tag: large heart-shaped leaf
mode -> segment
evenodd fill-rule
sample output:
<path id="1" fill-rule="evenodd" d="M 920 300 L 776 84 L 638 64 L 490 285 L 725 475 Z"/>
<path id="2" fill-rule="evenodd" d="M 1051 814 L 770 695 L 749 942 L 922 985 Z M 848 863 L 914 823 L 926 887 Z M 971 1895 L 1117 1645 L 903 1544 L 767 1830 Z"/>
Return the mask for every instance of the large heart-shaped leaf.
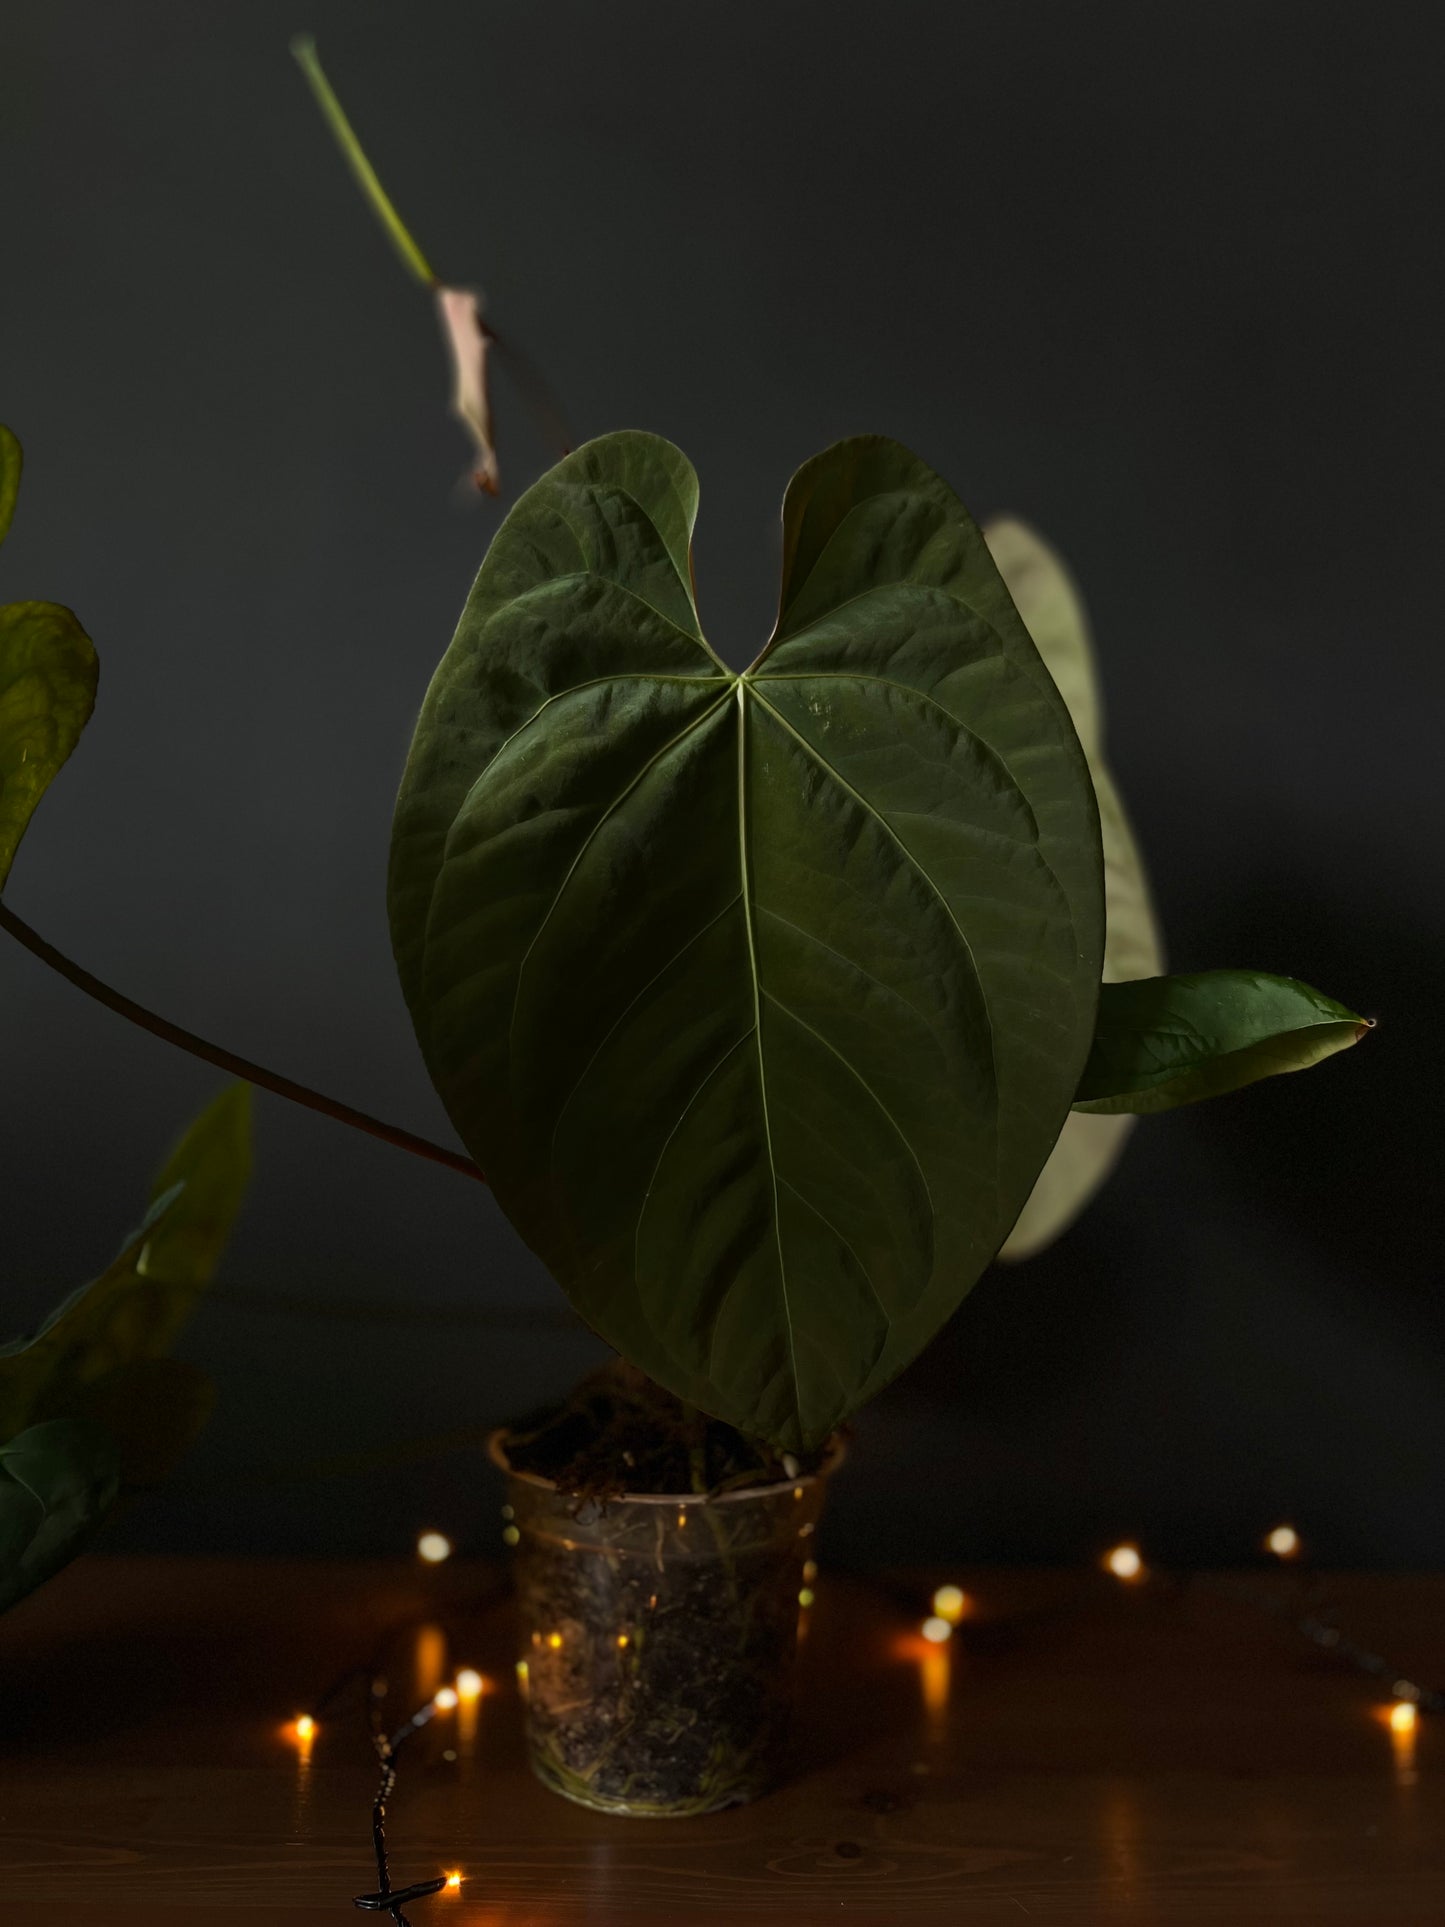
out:
<path id="1" fill-rule="evenodd" d="M 1162 942 L 1142 860 L 1104 752 L 1102 701 L 1087 617 L 1080 594 L 1060 558 L 1034 530 L 1016 519 L 999 519 L 984 529 L 990 551 L 1037 648 L 1067 703 L 1090 767 L 1100 814 L 1105 881 L 1106 931 L 1102 976 L 1105 983 L 1159 975 L 1164 967 Z M 1099 1117 L 1078 1113 L 1069 1117 L 1018 1221 L 999 1254 L 1002 1259 L 1021 1259 L 1037 1253 L 1061 1234 L 1099 1190 L 1116 1163 L 1133 1123 L 1128 1116 Z"/>
<path id="2" fill-rule="evenodd" d="M 799 471 L 785 498 L 782 608 L 773 640 L 746 674 L 733 675 L 702 639 L 690 584 L 696 478 L 680 452 L 655 437 L 625 432 L 590 443 L 527 492 L 499 531 L 428 695 L 398 802 L 391 870 L 392 933 L 403 985 L 433 1081 L 506 1211 L 588 1320 L 626 1356 L 679 1395 L 784 1447 L 813 1444 L 908 1361 L 959 1303 L 1012 1225 L 1065 1119 L 1092 1033 L 1103 939 L 1099 833 L 1091 783 L 1073 726 L 969 515 L 946 484 L 898 444 L 874 437 L 839 444 Z"/>
<path id="3" fill-rule="evenodd" d="M 93 709 L 98 672 L 94 648 L 72 612 L 60 605 L 44 602 L 21 602 L 0 606 L 0 891 L 5 885 L 19 843 L 40 798 L 73 749 Z M 9 429 L 0 428 L 0 542 L 8 529 L 20 484 L 21 447 Z"/>
<path id="4" fill-rule="evenodd" d="M 1309 986 L 1292 979 L 1246 970 L 1217 970 L 1105 986 L 1101 996 L 1096 1033 L 1075 1102 L 1081 1112 L 1150 1114 L 1231 1092 L 1266 1077 L 1306 1069 L 1359 1041 L 1374 1024 Z"/>
<path id="5" fill-rule="evenodd" d="M 31 1428 L 0 1446 L 0 1613 L 55 1574 L 81 1551 L 110 1509 L 120 1486 L 116 1448 L 104 1428 L 84 1418 L 54 1420 Z"/>

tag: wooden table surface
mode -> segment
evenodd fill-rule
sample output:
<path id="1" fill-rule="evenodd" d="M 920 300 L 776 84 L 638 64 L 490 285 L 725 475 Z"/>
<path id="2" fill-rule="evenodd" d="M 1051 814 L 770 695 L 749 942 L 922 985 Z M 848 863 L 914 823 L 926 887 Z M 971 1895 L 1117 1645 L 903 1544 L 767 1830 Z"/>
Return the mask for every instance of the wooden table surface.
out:
<path id="1" fill-rule="evenodd" d="M 1049 1923 L 1445 1922 L 1445 1730 L 1423 1715 L 1412 1749 L 1381 1718 L 1382 1692 L 1216 1577 L 1126 1587 L 1098 1572 L 986 1572 L 901 1575 L 870 1583 L 823 1572 L 806 1642 L 798 1769 L 792 1783 L 754 1806 L 695 1821 L 628 1821 L 589 1814 L 544 1791 L 524 1768 L 508 1611 L 490 1567 L 89 1558 L 0 1622 L 0 1917 L 21 1927 L 220 1927 L 252 1917 L 280 1927 L 359 1919 L 350 1898 L 375 1886 L 368 1831 L 374 1772 L 359 1690 L 341 1696 L 303 1765 L 283 1722 L 383 1646 L 398 1720 L 456 1665 L 475 1664 L 488 1678 L 473 1738 L 442 1714 L 405 1761 L 389 1829 L 396 1882 L 460 1868 L 464 1888 L 411 1907 L 412 1927 L 623 1927 L 623 1923 Z M 1346 1631 L 1434 1685 L 1445 1673 L 1445 1579 L 1273 1574 L 1246 1583 L 1330 1599 Z M 946 1575 L 966 1586 L 974 1607 L 946 1655 L 924 1648 L 915 1634 L 933 1583 Z"/>

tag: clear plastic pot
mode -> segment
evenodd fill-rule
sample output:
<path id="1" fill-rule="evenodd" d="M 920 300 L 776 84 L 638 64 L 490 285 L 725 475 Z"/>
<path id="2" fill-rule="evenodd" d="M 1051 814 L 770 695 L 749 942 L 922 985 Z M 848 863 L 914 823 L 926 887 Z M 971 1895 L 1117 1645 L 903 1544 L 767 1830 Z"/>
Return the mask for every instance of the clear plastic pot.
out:
<path id="1" fill-rule="evenodd" d="M 810 1560 L 827 1477 L 842 1457 L 841 1446 L 832 1447 L 821 1471 L 786 1484 L 747 1488 L 705 1499 L 695 1495 L 630 1495 L 604 1503 L 576 1498 L 539 1476 L 512 1470 L 502 1432 L 491 1441 L 491 1457 L 506 1472 L 514 1554 L 530 1761 L 543 1784 L 585 1806 L 630 1816 L 694 1816 L 750 1800 L 776 1782 L 783 1768 L 792 1698 L 804 1564 Z"/>

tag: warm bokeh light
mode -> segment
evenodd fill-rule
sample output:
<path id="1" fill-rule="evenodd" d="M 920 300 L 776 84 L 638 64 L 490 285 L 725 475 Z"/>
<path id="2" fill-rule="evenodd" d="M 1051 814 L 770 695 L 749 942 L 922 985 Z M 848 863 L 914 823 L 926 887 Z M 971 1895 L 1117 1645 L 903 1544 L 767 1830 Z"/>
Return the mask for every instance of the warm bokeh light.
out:
<path id="1" fill-rule="evenodd" d="M 1398 1734 L 1406 1734 L 1413 1733 L 1417 1725 L 1418 1715 L 1417 1707 L 1413 1703 L 1406 1701 L 1399 1701 L 1390 1708 L 1389 1723 L 1392 1731 Z"/>
<path id="2" fill-rule="evenodd" d="M 464 1878 L 460 1872 L 453 1871 L 447 1874 L 444 1891 L 449 1893 L 456 1894 L 460 1892 Z"/>
<path id="3" fill-rule="evenodd" d="M 546 1642 L 549 1648 L 555 1651 L 560 1649 L 564 1644 L 563 1635 L 559 1632 L 555 1631 L 547 1635 Z"/>
<path id="4" fill-rule="evenodd" d="M 1281 1524 L 1272 1529 L 1266 1536 L 1264 1542 L 1266 1550 L 1283 1560 L 1297 1556 L 1301 1547 L 1299 1536 L 1295 1529 L 1289 1524 Z"/>
<path id="5" fill-rule="evenodd" d="M 966 1594 L 958 1586 L 949 1584 L 939 1587 L 933 1595 L 932 1604 L 934 1614 L 952 1624 L 956 1624 L 964 1617 L 968 1603 Z"/>
<path id="6" fill-rule="evenodd" d="M 630 1636 L 625 1633 L 619 1633 L 616 1638 L 616 1645 L 619 1650 L 624 1650 L 630 1645 Z"/>
<path id="7" fill-rule="evenodd" d="M 434 1694 L 433 1704 L 438 1711 L 451 1711 L 457 1707 L 459 1699 L 457 1690 L 450 1686 L 443 1686 Z"/>
<path id="8" fill-rule="evenodd" d="M 529 1697 L 530 1683 L 530 1671 L 528 1662 L 524 1657 L 516 1662 L 515 1671 L 520 1695 L 524 1700 Z"/>
<path id="9" fill-rule="evenodd" d="M 417 1543 L 417 1554 L 424 1562 L 434 1564 L 443 1562 L 451 1556 L 453 1549 L 451 1542 L 445 1535 L 437 1531 L 425 1531 L 419 1537 Z"/>
<path id="10" fill-rule="evenodd" d="M 1131 1581 L 1142 1576 L 1144 1569 L 1143 1561 L 1137 1547 L 1130 1543 L 1123 1543 L 1111 1549 L 1104 1557 L 1103 1564 L 1108 1571 L 1121 1580 Z"/>
<path id="11" fill-rule="evenodd" d="M 482 1675 L 473 1668 L 463 1668 L 457 1673 L 455 1681 L 456 1690 L 462 1700 L 476 1700 L 482 1695 L 484 1688 L 484 1680 Z"/>
<path id="12" fill-rule="evenodd" d="M 926 1619 L 920 1628 L 923 1639 L 934 1645 L 942 1645 L 951 1638 L 953 1629 L 948 1620 L 940 1616 L 933 1616 Z"/>
<path id="13" fill-rule="evenodd" d="M 317 1721 L 309 1714 L 303 1713 L 298 1715 L 282 1729 L 284 1738 L 294 1746 L 298 1765 L 304 1771 L 310 1767 L 315 1740 L 319 1729 Z"/>
<path id="14" fill-rule="evenodd" d="M 519 1529 L 513 1524 L 506 1524 L 501 1535 L 504 1543 L 509 1547 L 514 1547 L 519 1544 L 521 1535 Z"/>
<path id="15" fill-rule="evenodd" d="M 798 1593 L 798 1605 L 805 1609 L 811 1608 L 815 1601 L 815 1595 L 812 1589 L 805 1586 Z"/>

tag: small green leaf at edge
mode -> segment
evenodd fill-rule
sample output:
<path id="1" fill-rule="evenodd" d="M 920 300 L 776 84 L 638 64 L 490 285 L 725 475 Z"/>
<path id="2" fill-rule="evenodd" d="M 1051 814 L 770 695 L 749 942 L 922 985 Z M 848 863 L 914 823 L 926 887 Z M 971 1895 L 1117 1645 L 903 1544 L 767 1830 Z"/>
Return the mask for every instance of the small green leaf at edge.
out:
<path id="1" fill-rule="evenodd" d="M 40 799 L 73 750 L 93 710 L 99 672 L 94 647 L 73 613 L 62 605 L 44 602 L 20 602 L 0 606 L 0 892 L 4 889 L 19 845 Z M 0 543 L 8 531 L 17 498 L 23 458 L 20 443 L 9 429 L 0 425 Z"/>
<path id="2" fill-rule="evenodd" d="M 0 545 L 5 541 L 12 521 L 18 495 L 23 465 L 23 452 L 19 440 L 7 426 L 0 422 Z"/>
<path id="3" fill-rule="evenodd" d="M 1305 1069 L 1356 1043 L 1374 1024 L 1299 981 L 1242 969 L 1152 978 L 1103 986 L 1094 1041 L 1073 1108 L 1095 1115 L 1156 1113 L 1230 1092 L 1267 1077 Z"/>
<path id="4" fill-rule="evenodd" d="M 0 1613 L 45 1582 L 78 1555 L 109 1513 L 120 1488 L 117 1446 L 104 1427 L 86 1418 L 65 1418 L 34 1426 L 0 1446 Z"/>

